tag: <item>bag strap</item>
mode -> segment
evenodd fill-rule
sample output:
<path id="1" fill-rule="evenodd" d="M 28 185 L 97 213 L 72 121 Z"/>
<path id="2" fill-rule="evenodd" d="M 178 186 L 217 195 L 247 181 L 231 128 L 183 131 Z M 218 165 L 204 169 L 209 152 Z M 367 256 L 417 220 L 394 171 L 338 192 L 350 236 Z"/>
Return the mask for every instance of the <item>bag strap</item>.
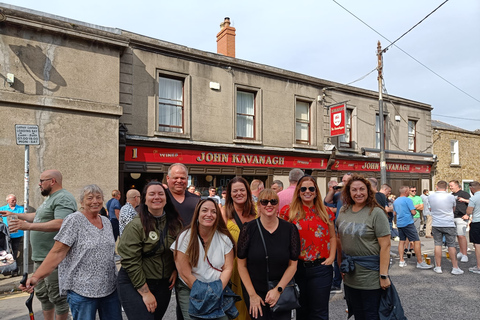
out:
<path id="1" fill-rule="evenodd" d="M 233 214 L 234 218 L 236 223 L 240 230 L 241 231 L 243 227 L 243 224 L 240 219 L 235 210 L 234 209 Z"/>
<path id="2" fill-rule="evenodd" d="M 257 218 L 256 220 L 258 228 L 260 235 L 264 248 L 266 256 L 267 268 L 267 284 L 269 280 L 269 259 L 267 250 L 265 241 L 264 239 L 262 230 L 260 224 L 260 218 Z"/>
<path id="3" fill-rule="evenodd" d="M 222 272 L 222 270 L 217 268 L 212 265 L 209 259 L 208 254 L 206 250 L 205 242 L 204 241 L 198 233 L 197 233 L 201 243 L 204 249 L 206 258 L 207 258 L 207 262 L 211 268 L 217 271 Z"/>
<path id="4" fill-rule="evenodd" d="M 168 229 L 168 220 L 166 220 L 165 226 L 161 233 L 160 234 L 160 238 L 155 247 L 151 250 L 142 254 L 143 259 L 144 258 L 148 258 L 151 257 L 156 254 L 156 253 L 161 246 L 164 242 L 165 235 Z"/>

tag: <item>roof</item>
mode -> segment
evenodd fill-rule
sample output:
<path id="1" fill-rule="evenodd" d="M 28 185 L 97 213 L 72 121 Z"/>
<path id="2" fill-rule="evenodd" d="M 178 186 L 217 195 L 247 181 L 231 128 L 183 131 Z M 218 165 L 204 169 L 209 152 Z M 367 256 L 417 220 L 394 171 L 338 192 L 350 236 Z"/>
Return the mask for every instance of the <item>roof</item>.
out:
<path id="1" fill-rule="evenodd" d="M 479 132 L 472 131 L 461 128 L 438 120 L 431 120 L 431 125 L 433 129 L 439 129 L 453 131 L 469 133 L 475 134 L 479 134 Z"/>

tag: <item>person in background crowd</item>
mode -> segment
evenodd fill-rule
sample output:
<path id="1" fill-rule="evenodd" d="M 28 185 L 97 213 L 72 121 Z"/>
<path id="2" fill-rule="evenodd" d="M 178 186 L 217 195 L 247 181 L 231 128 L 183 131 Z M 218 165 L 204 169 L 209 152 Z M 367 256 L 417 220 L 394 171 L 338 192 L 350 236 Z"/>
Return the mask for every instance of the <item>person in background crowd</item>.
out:
<path id="1" fill-rule="evenodd" d="M 191 193 L 195 193 L 196 189 L 197 188 L 193 185 L 190 185 L 187 190 L 187 191 Z"/>
<path id="2" fill-rule="evenodd" d="M 141 200 L 141 196 L 139 191 L 135 189 L 130 189 L 126 195 L 126 201 L 125 205 L 121 208 L 119 216 L 119 235 L 121 236 L 125 227 L 137 214 L 135 208 L 139 205 Z"/>
<path id="3" fill-rule="evenodd" d="M 425 238 L 433 238 L 432 233 L 432 218 L 428 201 L 429 191 L 428 189 L 424 189 L 421 196 L 424 206 L 423 213 L 425 221 L 426 226 L 425 233 Z"/>
<path id="4" fill-rule="evenodd" d="M 182 232 L 176 242 L 169 247 L 174 253 L 176 266 L 179 274 L 177 289 L 178 299 L 184 320 L 195 319 L 195 313 L 213 319 L 228 320 L 227 311 L 212 307 L 217 304 L 223 307 L 225 303 L 219 304 L 217 299 L 224 300 L 223 294 L 224 290 L 229 291 L 227 285 L 231 277 L 235 252 L 233 239 L 224 223 L 219 206 L 211 197 L 199 202 L 195 210 L 190 228 Z M 210 307 L 203 306 L 210 311 L 204 315 L 202 310 L 196 310 L 189 299 L 204 299 L 204 303 Z M 234 313 L 239 314 L 235 309 Z"/>
<path id="5" fill-rule="evenodd" d="M 249 186 L 247 181 L 242 177 L 237 176 L 229 181 L 226 192 L 226 198 L 224 210 L 224 220 L 227 221 L 227 227 L 234 240 L 237 244 L 240 232 L 245 224 L 255 219 L 256 215 L 255 206 L 252 200 Z M 238 320 L 249 320 L 250 318 L 249 312 L 245 303 L 245 299 L 242 288 L 242 283 L 238 271 L 237 258 L 234 261 L 234 266 L 231 279 L 232 283 L 232 289 L 238 296 L 242 297 L 242 301 L 237 302 L 236 306 L 239 312 Z"/>
<path id="6" fill-rule="evenodd" d="M 216 194 L 216 188 L 213 186 L 212 185 L 209 189 L 209 194 L 208 198 L 210 198 L 214 200 L 217 204 L 221 205 L 221 200 L 219 196 L 217 195 Z"/>
<path id="7" fill-rule="evenodd" d="M 295 190 L 297 184 L 299 179 L 304 175 L 304 173 L 301 169 L 295 168 L 289 172 L 289 187 L 283 190 L 278 193 L 279 199 L 279 207 L 281 211 L 285 206 L 290 204 L 293 198 Z"/>
<path id="8" fill-rule="evenodd" d="M 14 258 L 17 262 L 17 269 L 12 272 L 13 276 L 20 274 L 22 274 L 23 252 L 23 238 L 24 232 L 21 230 L 10 234 L 10 238 L 12 247 L 12 253 Z M 13 213 L 22 214 L 24 213 L 24 207 L 18 205 L 16 196 L 14 194 L 10 194 L 6 196 L 7 205 L 0 207 L 0 211 L 8 211 Z M 3 218 L 3 223 L 8 227 L 8 220 L 5 215 Z"/>
<path id="9" fill-rule="evenodd" d="M 470 194 L 466 192 L 461 189 L 459 181 L 455 180 L 451 180 L 449 183 L 449 187 L 451 191 L 453 196 L 455 197 L 456 203 L 454 214 L 454 219 L 456 227 L 457 238 L 459 246 L 459 251 L 456 257 L 462 262 L 468 262 L 467 247 L 466 231 L 469 219 L 469 217 L 466 213 L 467 208 L 468 204 L 460 199 L 470 199 Z"/>
<path id="10" fill-rule="evenodd" d="M 250 187 L 252 195 L 253 202 L 256 204 L 257 202 L 259 193 L 264 189 L 264 185 L 262 181 L 257 179 L 255 179 L 251 182 Z"/>
<path id="11" fill-rule="evenodd" d="M 271 189 L 274 190 L 277 194 L 281 191 L 283 190 L 283 182 L 279 180 L 274 180 L 272 184 Z"/>
<path id="12" fill-rule="evenodd" d="M 393 228 L 393 201 L 389 201 L 389 197 L 391 194 L 391 186 L 387 184 L 383 184 L 380 189 L 380 192 L 385 195 L 387 201 L 386 204 L 385 210 L 388 216 L 389 223 L 391 232 L 392 232 Z"/>
<path id="13" fill-rule="evenodd" d="M 409 194 L 408 199 L 409 197 L 412 201 L 414 205 L 416 212 L 414 216 L 413 216 L 415 227 L 417 229 L 417 233 L 420 229 L 420 226 L 423 224 L 421 211 L 423 210 L 423 203 L 421 197 L 417 195 L 417 188 L 414 186 L 410 186 L 409 189 Z M 408 241 L 407 243 L 407 248 L 408 246 Z"/>
<path id="14" fill-rule="evenodd" d="M 95 320 L 97 311 L 101 320 L 121 319 L 121 307 L 116 288 L 116 270 L 114 258 L 115 243 L 109 220 L 98 213 L 103 206 L 104 197 L 103 191 L 95 184 L 85 186 L 80 195 L 81 210 L 68 215 L 63 221 L 59 232 L 55 237 L 55 244 L 39 267 L 27 281 L 26 286 L 21 288 L 30 291 L 58 267 L 60 296 L 67 296 L 73 320 Z"/>
<path id="15" fill-rule="evenodd" d="M 274 313 L 269 309 L 276 304 L 283 290 L 294 276 L 297 268 L 297 262 L 300 252 L 300 240 L 297 228 L 292 224 L 277 218 L 279 207 L 277 193 L 271 189 L 265 189 L 259 194 L 258 209 L 260 218 L 246 223 L 243 227 L 238 240 L 238 266 L 240 275 L 246 291 L 245 297 L 251 316 L 256 319 L 283 320 L 290 320 L 291 311 L 278 311 Z M 270 289 L 267 282 L 267 268 L 268 268 L 268 281 L 278 281 L 277 286 Z M 263 235 L 267 252 L 266 253 L 261 236 Z M 308 319 L 298 316 L 299 319 Z"/>
<path id="16" fill-rule="evenodd" d="M 118 279 L 118 290 L 123 307 L 128 319 L 157 320 L 162 319 L 168 307 L 172 290 L 175 284 L 177 275 L 173 254 L 169 248 L 174 242 L 182 227 L 181 219 L 173 204 L 169 194 L 160 182 L 152 181 L 146 185 L 143 191 L 138 214 L 131 222 L 127 224 L 120 239 L 117 249 L 122 258 Z"/>
<path id="17" fill-rule="evenodd" d="M 119 235 L 119 217 L 121 206 L 121 205 L 119 201 L 121 197 L 121 192 L 118 190 L 113 190 L 111 194 L 112 194 L 112 198 L 107 202 L 106 207 L 112 227 L 115 241 L 116 241 Z"/>
<path id="18" fill-rule="evenodd" d="M 469 203 L 466 212 L 472 219 L 470 226 L 470 230 L 469 235 L 470 240 L 474 245 L 475 249 L 476 261 L 476 266 L 469 268 L 469 271 L 476 274 L 480 274 L 480 191 L 480 184 L 477 180 L 469 183 L 469 187 L 470 191 L 473 195 L 470 199 L 463 199 L 462 201 Z"/>
<path id="19" fill-rule="evenodd" d="M 224 189 L 222 192 L 221 204 L 222 208 L 225 206 L 226 199 L 227 193 L 228 192 Z"/>
<path id="20" fill-rule="evenodd" d="M 380 207 L 376 201 L 373 189 L 369 181 L 360 175 L 353 175 L 346 184 L 342 193 L 344 204 L 338 215 L 336 223 L 340 245 L 339 249 L 343 254 L 339 259 L 342 263 L 342 271 L 344 275 L 344 282 L 345 298 L 347 302 L 349 316 L 353 315 L 356 320 L 374 320 L 379 319 L 379 310 L 382 291 L 391 285 L 388 274 L 390 254 L 390 230 L 387 216 L 384 211 L 384 207 Z"/>
<path id="21" fill-rule="evenodd" d="M 298 182 L 295 192 L 295 196 L 289 206 L 283 208 L 280 213 L 280 217 L 294 224 L 299 231 L 301 248 L 298 256 L 299 261 L 295 278 L 300 290 L 300 307 L 297 311 L 297 318 L 302 319 L 329 319 L 329 301 L 333 277 L 333 263 L 335 258 L 337 241 L 334 224 L 335 214 L 324 205 L 317 183 L 311 176 L 304 176 Z"/>

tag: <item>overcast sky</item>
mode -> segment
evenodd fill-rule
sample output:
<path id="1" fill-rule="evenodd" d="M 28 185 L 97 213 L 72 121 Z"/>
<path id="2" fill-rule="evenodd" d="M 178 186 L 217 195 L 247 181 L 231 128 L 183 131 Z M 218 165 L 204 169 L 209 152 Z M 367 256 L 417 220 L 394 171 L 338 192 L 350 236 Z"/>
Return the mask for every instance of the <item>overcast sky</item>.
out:
<path id="1" fill-rule="evenodd" d="M 69 1 L 61 0 L 0 0 L 6 3 L 103 26 L 118 28 L 197 49 L 216 53 L 216 35 L 224 18 L 229 16 L 236 30 L 236 58 L 285 69 L 344 84 L 349 83 L 365 75 L 377 66 L 376 49 L 378 39 L 385 48 L 390 42 L 378 35 L 375 30 L 391 41 L 395 40 L 439 6 L 444 0 L 336 0 L 343 6 L 371 27 L 365 25 L 332 0 L 263 1 L 259 0 L 224 1 L 194 0 L 156 1 L 94 0 Z M 466 94 L 440 78 L 396 47 L 391 47 L 384 55 L 384 76 L 386 89 L 390 94 L 430 104 L 433 108 L 432 118 L 470 130 L 480 129 L 480 0 L 450 0 L 395 44 L 405 52 L 468 94 Z M 352 85 L 378 91 L 377 73 L 373 72 L 369 76 Z"/>

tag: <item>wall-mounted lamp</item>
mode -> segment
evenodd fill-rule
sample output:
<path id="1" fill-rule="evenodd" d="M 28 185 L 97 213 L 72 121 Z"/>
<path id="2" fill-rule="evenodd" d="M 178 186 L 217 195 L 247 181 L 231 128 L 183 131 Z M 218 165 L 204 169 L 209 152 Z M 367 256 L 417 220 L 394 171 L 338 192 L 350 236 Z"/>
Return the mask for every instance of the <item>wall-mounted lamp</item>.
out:
<path id="1" fill-rule="evenodd" d="M 14 74 L 10 73 L 7 73 L 7 83 L 11 86 L 13 86 L 14 82 L 15 79 Z"/>
<path id="2" fill-rule="evenodd" d="M 220 90 L 220 84 L 216 82 L 210 82 L 209 87 L 210 85 L 210 89 L 215 90 Z"/>
<path id="3" fill-rule="evenodd" d="M 401 120 L 401 116 L 399 115 L 395 115 L 395 121 L 400 122 Z"/>
<path id="4" fill-rule="evenodd" d="M 137 180 L 135 179 L 139 179 L 141 177 L 141 173 L 130 173 L 131 178 Z"/>

